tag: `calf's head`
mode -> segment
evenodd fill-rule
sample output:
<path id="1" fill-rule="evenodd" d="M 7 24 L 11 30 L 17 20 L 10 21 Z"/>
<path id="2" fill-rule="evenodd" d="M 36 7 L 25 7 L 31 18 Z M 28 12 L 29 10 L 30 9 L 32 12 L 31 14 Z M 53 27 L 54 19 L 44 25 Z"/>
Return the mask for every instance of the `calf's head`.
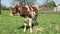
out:
<path id="1" fill-rule="evenodd" d="M 21 6 L 17 5 L 16 6 L 12 8 L 12 12 L 9 14 L 12 16 L 18 14 L 20 14 L 21 8 Z"/>

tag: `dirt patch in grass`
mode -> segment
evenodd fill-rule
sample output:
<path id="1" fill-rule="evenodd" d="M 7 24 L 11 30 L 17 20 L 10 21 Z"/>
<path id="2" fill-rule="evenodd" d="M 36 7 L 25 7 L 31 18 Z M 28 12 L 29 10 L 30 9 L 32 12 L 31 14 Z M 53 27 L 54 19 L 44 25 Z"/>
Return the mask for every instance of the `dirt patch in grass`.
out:
<path id="1" fill-rule="evenodd" d="M 45 29 L 42 27 L 37 27 L 33 28 L 34 33 L 35 32 L 39 31 L 43 31 Z"/>
<path id="2" fill-rule="evenodd" d="M 55 29 L 58 31 L 60 31 L 60 26 L 56 26 Z"/>

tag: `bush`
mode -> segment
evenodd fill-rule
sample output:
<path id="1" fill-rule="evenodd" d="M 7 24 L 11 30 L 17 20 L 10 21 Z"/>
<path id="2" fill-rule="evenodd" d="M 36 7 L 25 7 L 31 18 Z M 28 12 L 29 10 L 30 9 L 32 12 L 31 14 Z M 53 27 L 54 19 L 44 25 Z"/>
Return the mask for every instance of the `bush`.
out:
<path id="1" fill-rule="evenodd" d="M 1 10 L 10 10 L 11 8 L 12 7 L 7 7 L 1 4 Z"/>

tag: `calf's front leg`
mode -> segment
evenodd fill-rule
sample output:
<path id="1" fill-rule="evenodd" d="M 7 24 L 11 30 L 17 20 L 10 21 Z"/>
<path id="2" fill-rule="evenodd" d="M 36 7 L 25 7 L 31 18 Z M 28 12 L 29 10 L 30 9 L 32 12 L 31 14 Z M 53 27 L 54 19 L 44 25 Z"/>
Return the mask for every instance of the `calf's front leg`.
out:
<path id="1" fill-rule="evenodd" d="M 32 34 L 32 18 L 29 18 L 29 23 L 30 31 Z"/>

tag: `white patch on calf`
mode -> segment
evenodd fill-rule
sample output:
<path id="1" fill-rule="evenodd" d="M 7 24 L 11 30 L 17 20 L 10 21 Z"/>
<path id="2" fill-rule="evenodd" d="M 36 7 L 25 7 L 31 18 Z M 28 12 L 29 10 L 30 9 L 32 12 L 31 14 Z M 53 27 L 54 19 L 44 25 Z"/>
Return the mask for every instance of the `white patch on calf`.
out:
<path id="1" fill-rule="evenodd" d="M 25 7 L 29 10 L 27 11 L 30 11 L 29 6 L 26 5 Z"/>
<path id="2" fill-rule="evenodd" d="M 25 18 L 24 19 L 25 23 L 24 24 L 25 28 L 24 26 L 24 31 L 25 33 L 27 24 L 28 20 L 28 17 L 27 17 Z"/>
<path id="3" fill-rule="evenodd" d="M 30 31 L 32 34 L 32 18 L 27 17 L 25 18 L 24 19 L 25 23 L 24 24 L 24 33 L 26 31 L 26 27 L 28 23 L 26 22 L 29 22 Z"/>
<path id="4" fill-rule="evenodd" d="M 19 15 L 21 13 L 16 13 Z"/>
<path id="5" fill-rule="evenodd" d="M 24 28 L 24 33 L 26 31 L 26 27 L 27 25 L 28 24 L 24 23 L 25 27 Z"/>
<path id="6" fill-rule="evenodd" d="M 39 9 L 37 5 L 32 5 L 32 7 L 36 7 L 38 10 L 39 12 Z"/>
<path id="7" fill-rule="evenodd" d="M 24 18 L 24 21 L 27 22 L 28 21 L 28 17 Z"/>
<path id="8" fill-rule="evenodd" d="M 10 13 L 11 16 L 14 16 L 12 15 L 14 14 Z"/>
<path id="9" fill-rule="evenodd" d="M 32 34 L 32 18 L 29 18 L 29 23 L 30 31 Z"/>
<path id="10" fill-rule="evenodd" d="M 34 17 L 35 19 L 35 14 L 37 14 L 33 11 L 30 12 L 30 13 L 33 19 Z"/>
<path id="11" fill-rule="evenodd" d="M 34 7 L 38 8 L 38 6 L 36 5 L 32 5 L 32 7 Z"/>

